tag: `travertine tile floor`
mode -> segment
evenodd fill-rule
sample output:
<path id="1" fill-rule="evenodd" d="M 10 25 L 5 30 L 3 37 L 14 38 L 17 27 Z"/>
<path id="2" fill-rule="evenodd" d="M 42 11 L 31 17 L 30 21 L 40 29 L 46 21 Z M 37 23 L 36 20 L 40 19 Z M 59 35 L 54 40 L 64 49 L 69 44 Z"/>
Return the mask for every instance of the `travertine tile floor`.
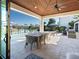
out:
<path id="1" fill-rule="evenodd" d="M 79 53 L 79 39 L 68 38 L 67 36 L 64 36 L 60 34 L 56 34 L 58 35 L 53 35 L 55 36 L 51 35 L 49 40 L 46 41 L 46 45 L 43 45 L 42 48 L 39 49 L 33 48 L 33 50 L 31 51 L 29 46 L 25 47 L 27 48 L 24 47 L 25 41 L 25 35 L 18 35 L 12 36 L 11 43 L 11 59 L 25 59 L 25 57 L 31 53 L 33 53 L 44 58 L 45 59 L 66 59 L 66 55 L 69 53 Z"/>

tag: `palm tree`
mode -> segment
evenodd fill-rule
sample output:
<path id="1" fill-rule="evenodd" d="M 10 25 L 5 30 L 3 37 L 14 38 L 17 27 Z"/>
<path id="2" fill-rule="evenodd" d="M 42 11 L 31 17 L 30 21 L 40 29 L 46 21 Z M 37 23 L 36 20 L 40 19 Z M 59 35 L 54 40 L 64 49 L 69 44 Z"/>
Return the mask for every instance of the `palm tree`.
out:
<path id="1" fill-rule="evenodd" d="M 54 24 L 56 23 L 54 22 L 56 22 L 54 18 L 50 18 L 47 25 Z"/>
<path id="2" fill-rule="evenodd" d="M 32 24 L 30 24 L 29 29 L 29 31 L 32 31 L 34 27 Z"/>
<path id="3" fill-rule="evenodd" d="M 74 27 L 74 21 L 70 21 L 72 22 L 69 22 L 70 28 L 73 29 Z"/>
<path id="4" fill-rule="evenodd" d="M 47 25 L 48 29 L 49 30 L 53 30 L 53 27 L 48 27 L 51 25 L 55 24 L 55 22 L 56 22 L 54 18 L 50 18 Z"/>

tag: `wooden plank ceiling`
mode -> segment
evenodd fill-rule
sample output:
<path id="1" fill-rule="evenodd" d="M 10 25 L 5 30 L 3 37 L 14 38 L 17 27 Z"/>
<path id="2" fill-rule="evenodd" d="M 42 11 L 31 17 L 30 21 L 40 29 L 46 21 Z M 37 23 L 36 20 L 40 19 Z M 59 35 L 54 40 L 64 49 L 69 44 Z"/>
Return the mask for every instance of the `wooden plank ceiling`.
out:
<path id="1" fill-rule="evenodd" d="M 79 10 L 79 0 L 13 0 L 10 2 L 12 2 L 18 5 L 31 11 L 35 13 L 40 15 L 41 16 L 53 15 L 54 14 L 67 12 L 72 11 Z M 57 4 L 58 9 L 54 6 Z"/>

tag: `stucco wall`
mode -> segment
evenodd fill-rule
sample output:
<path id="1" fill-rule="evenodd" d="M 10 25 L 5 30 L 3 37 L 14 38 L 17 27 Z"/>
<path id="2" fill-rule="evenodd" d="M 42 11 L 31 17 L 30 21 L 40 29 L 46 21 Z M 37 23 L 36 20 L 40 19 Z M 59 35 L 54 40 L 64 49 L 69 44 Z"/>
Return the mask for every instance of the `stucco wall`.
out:
<path id="1" fill-rule="evenodd" d="M 75 24 L 78 24 L 78 33 L 79 31 L 79 21 L 74 24 L 74 30 L 75 28 Z"/>
<path id="2" fill-rule="evenodd" d="M 76 32 L 76 38 L 79 39 L 79 32 Z"/>

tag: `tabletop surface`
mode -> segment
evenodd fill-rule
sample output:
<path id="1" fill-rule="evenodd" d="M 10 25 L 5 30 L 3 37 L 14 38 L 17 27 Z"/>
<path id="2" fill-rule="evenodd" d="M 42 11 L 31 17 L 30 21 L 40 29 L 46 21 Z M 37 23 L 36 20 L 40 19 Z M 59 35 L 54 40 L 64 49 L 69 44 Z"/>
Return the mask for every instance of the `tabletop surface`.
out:
<path id="1" fill-rule="evenodd" d="M 55 31 L 50 32 L 46 31 L 47 32 L 31 32 L 26 35 L 33 36 L 34 36 L 38 37 L 43 35 L 47 33 L 55 33 Z"/>
<path id="2" fill-rule="evenodd" d="M 34 32 L 32 33 L 31 33 L 26 34 L 30 36 L 34 36 L 38 37 L 42 35 L 42 33 L 40 32 Z"/>

